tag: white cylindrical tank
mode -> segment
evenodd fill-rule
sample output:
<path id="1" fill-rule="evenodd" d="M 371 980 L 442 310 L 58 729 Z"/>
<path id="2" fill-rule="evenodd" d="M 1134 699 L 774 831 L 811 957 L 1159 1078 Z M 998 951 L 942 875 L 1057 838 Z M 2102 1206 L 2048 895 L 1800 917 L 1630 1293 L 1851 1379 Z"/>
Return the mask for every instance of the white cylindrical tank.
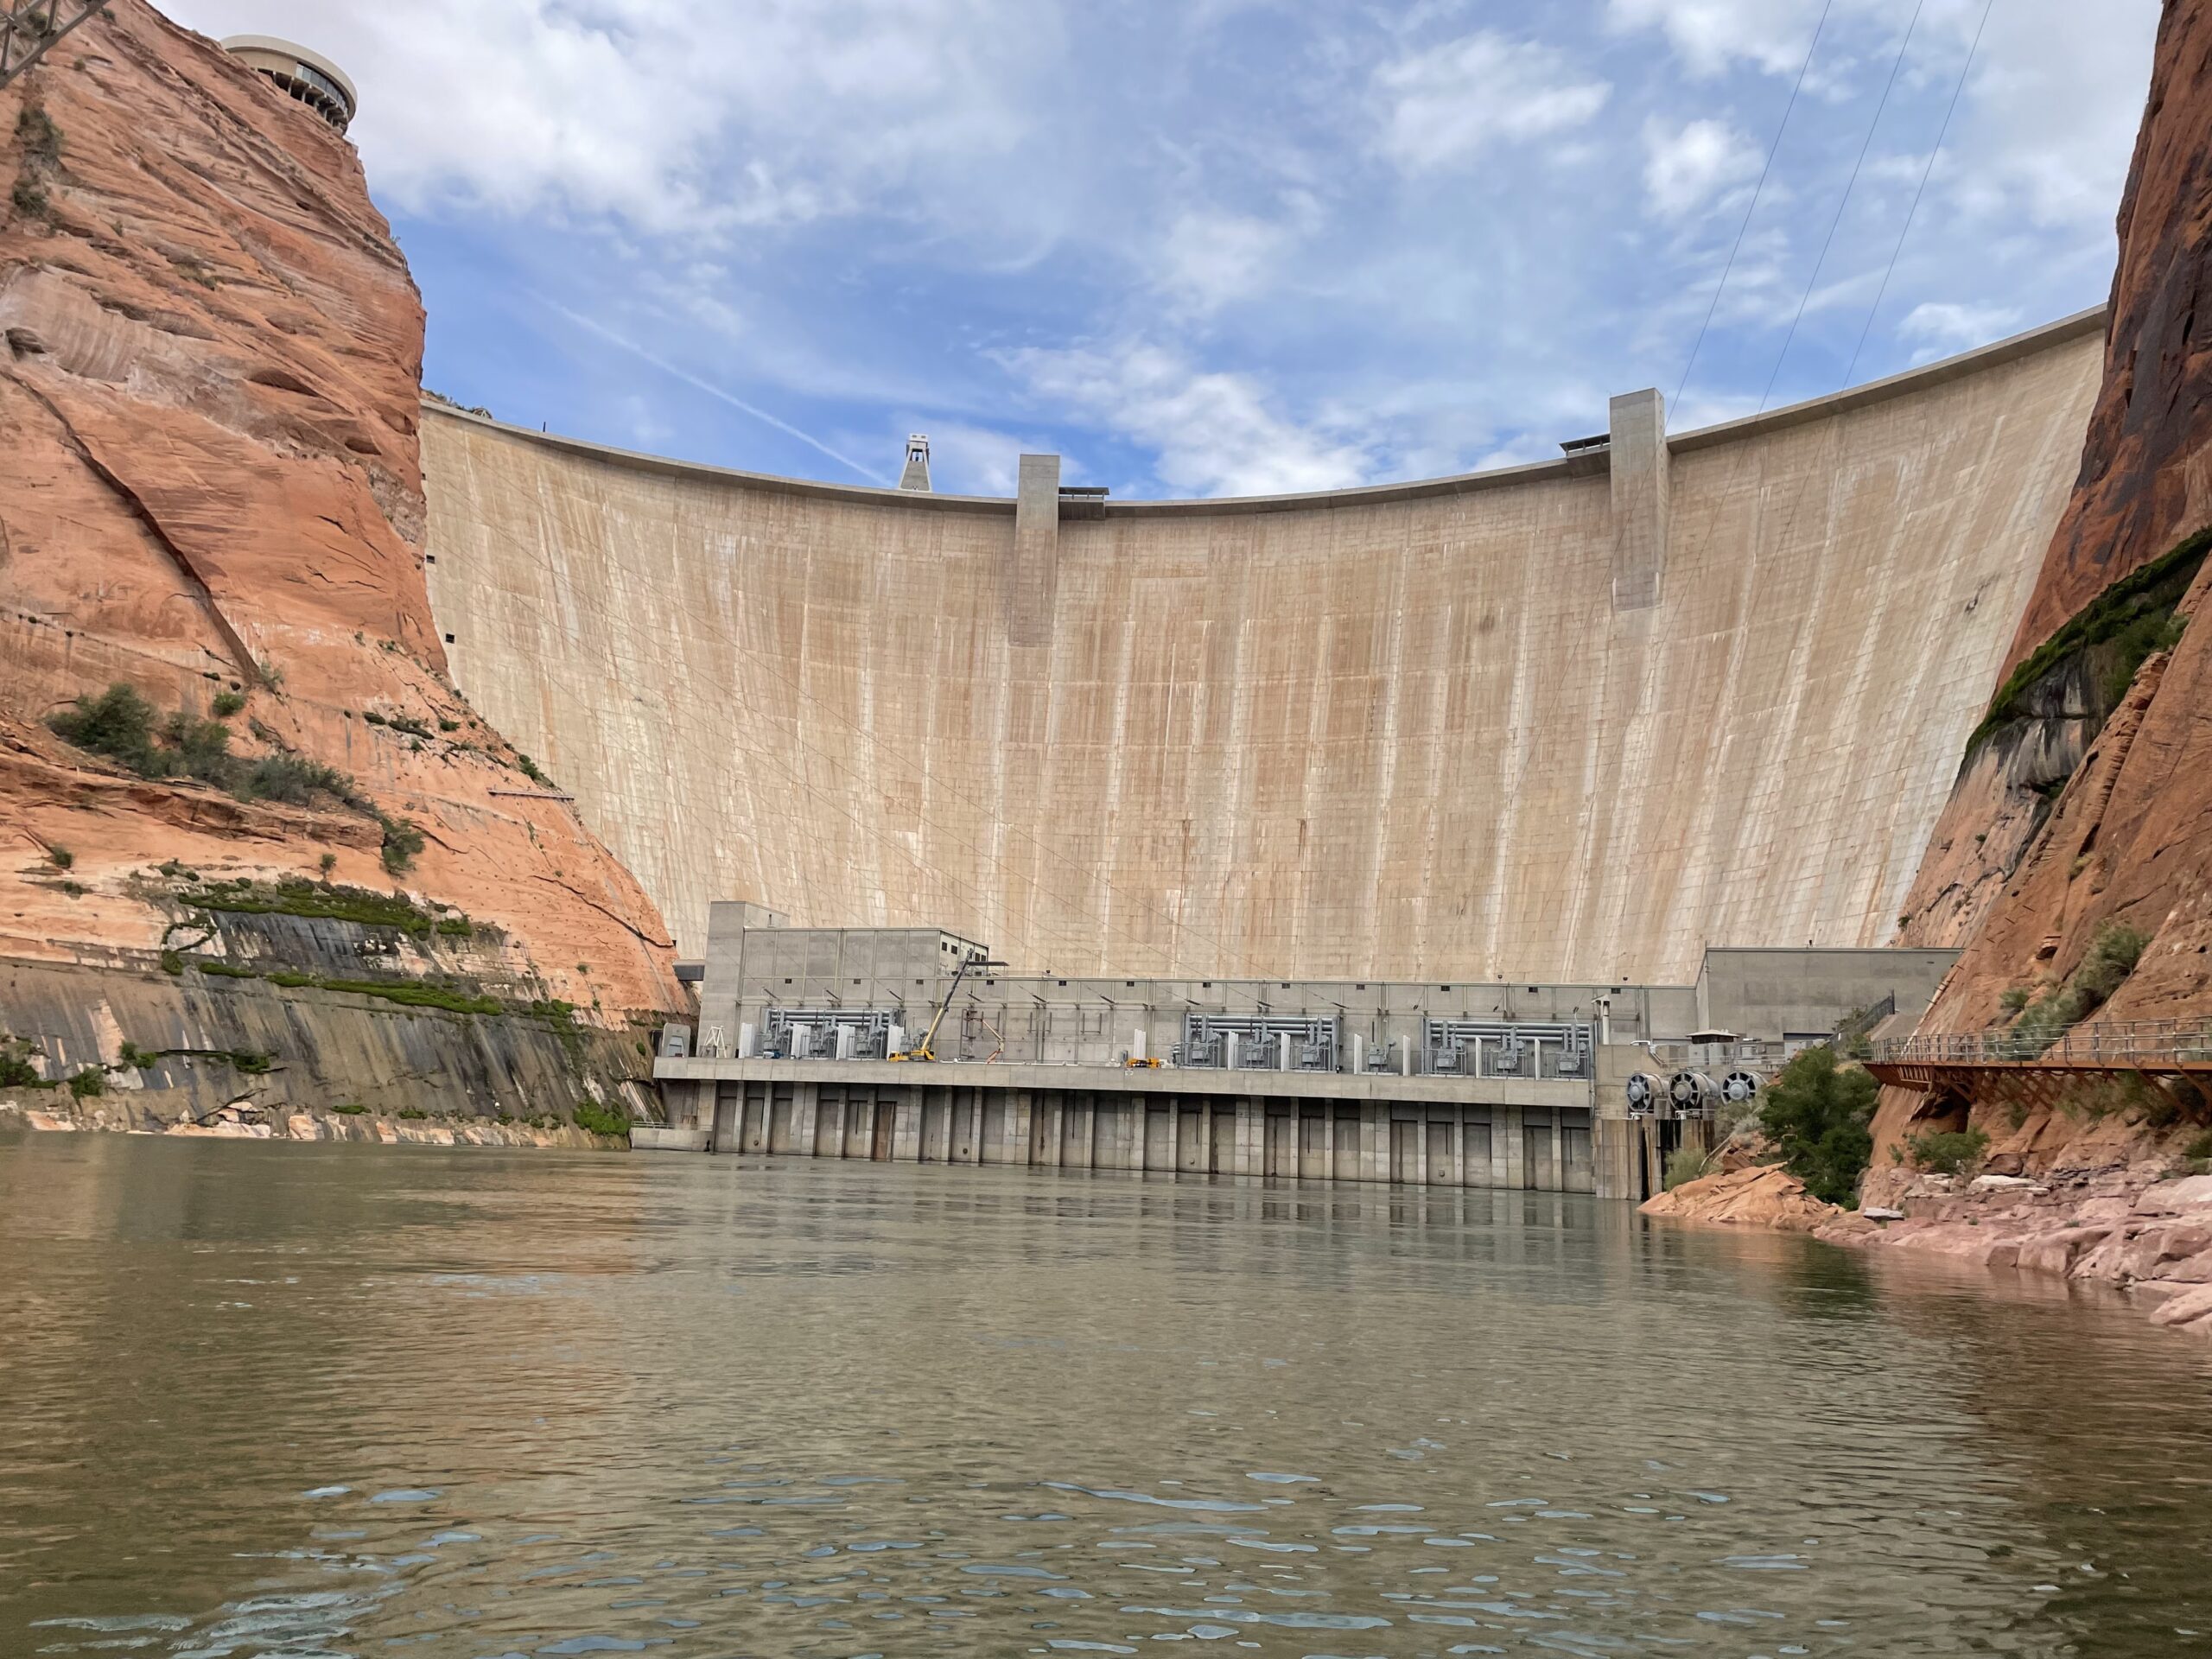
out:
<path id="1" fill-rule="evenodd" d="M 1277 1070 L 1288 1072 L 1292 1068 L 1292 1049 L 1291 1038 L 1289 1033 L 1278 1033 Z"/>
<path id="2" fill-rule="evenodd" d="M 754 1057 L 758 1051 L 758 1029 L 755 1024 L 747 1022 L 740 1024 L 738 1052 L 739 1058 L 747 1058 Z"/>
<path id="3" fill-rule="evenodd" d="M 897 1055 L 904 1053 L 906 1049 L 906 1032 L 901 1025 L 893 1024 L 887 1028 L 887 1055 Z"/>
<path id="4" fill-rule="evenodd" d="M 851 1060 L 855 1052 L 857 1028 L 850 1025 L 841 1024 L 836 1028 L 836 1057 L 840 1060 Z"/>
<path id="5" fill-rule="evenodd" d="M 1410 1037 L 1399 1039 L 1401 1075 L 1410 1078 L 1414 1074 L 1414 1065 L 1413 1044 Z"/>
<path id="6" fill-rule="evenodd" d="M 1129 1056 L 1132 1060 L 1141 1061 L 1147 1058 L 1147 1033 L 1142 1027 L 1134 1030 Z"/>
<path id="7" fill-rule="evenodd" d="M 1231 1032 L 1224 1034 L 1224 1069 L 1231 1071 L 1237 1069 L 1239 1058 L 1240 1033 Z"/>
<path id="8" fill-rule="evenodd" d="M 1364 1073 L 1365 1069 L 1365 1040 L 1363 1033 L 1354 1033 L 1351 1037 L 1351 1069 L 1354 1074 Z"/>

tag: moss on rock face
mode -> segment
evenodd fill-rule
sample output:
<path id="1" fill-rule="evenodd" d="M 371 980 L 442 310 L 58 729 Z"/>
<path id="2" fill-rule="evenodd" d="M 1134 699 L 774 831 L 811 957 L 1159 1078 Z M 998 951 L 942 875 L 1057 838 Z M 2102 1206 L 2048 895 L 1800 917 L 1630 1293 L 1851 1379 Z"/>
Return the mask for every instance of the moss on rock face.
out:
<path id="1" fill-rule="evenodd" d="M 2179 638 L 2183 621 L 2175 613 L 2212 547 L 2212 527 L 2206 528 L 2109 587 L 2023 660 L 1999 688 L 1986 715 L 1968 740 L 1965 754 L 1969 760 L 1981 744 L 2005 726 L 2038 717 L 2033 703 L 2036 689 L 2085 659 L 2094 658 L 2106 709 L 2117 705 L 2140 665 L 2154 651 L 2170 648 Z"/>
<path id="2" fill-rule="evenodd" d="M 300 880 L 270 884 L 243 881 L 181 887 L 175 896 L 196 909 L 251 914 L 276 914 L 352 922 L 364 926 L 397 929 L 420 938 L 436 931 L 451 934 L 454 918 L 438 916 L 403 893 L 382 893 L 364 888 Z"/>

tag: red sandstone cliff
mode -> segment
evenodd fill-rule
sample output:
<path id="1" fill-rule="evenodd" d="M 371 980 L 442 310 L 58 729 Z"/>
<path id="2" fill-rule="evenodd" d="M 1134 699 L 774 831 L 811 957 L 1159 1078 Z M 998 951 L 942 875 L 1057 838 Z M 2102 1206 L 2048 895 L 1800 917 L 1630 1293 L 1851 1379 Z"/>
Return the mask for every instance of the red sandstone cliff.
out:
<path id="1" fill-rule="evenodd" d="M 2008 655 L 2006 673 L 2105 588 L 2212 520 L 2212 10 L 2199 0 L 2165 0 L 2146 111 L 2118 218 L 2120 256 L 2111 297 L 2104 386 L 2091 420 L 2079 482 Z"/>
<path id="2" fill-rule="evenodd" d="M 2204 606 L 2212 566 L 2207 563 L 2183 594 L 2176 614 L 2193 619 L 2172 649 L 2150 654 L 2107 715 L 2090 692 L 2094 678 L 2056 667 L 2036 694 L 2044 705 L 1975 752 L 1936 833 L 1910 906 L 1909 942 L 1964 944 L 1965 953 L 1921 1028 L 1931 1032 L 1975 1031 L 2003 1020 L 2003 994 L 2066 979 L 2108 924 L 2121 922 L 2150 937 L 2138 968 L 2094 1018 L 2118 1021 L 2212 1015 L 2212 621 Z M 2212 253 L 2212 4 L 2168 0 L 2162 21 L 2149 104 L 2120 219 L 2120 257 L 2113 296 L 2106 382 L 2092 421 L 2077 491 L 2049 552 L 2007 667 L 2015 667 L 2123 577 L 2145 569 L 2212 522 L 2212 308 L 2199 321 Z M 2027 1168 L 2111 1166 L 2171 1137 L 2147 1128 L 2119 1146 L 2107 1122 L 1976 1112 L 1999 1154 L 2017 1154 Z M 1881 1202 L 1908 1179 L 1888 1157 L 1921 1096 L 1885 1090 L 1867 1197 Z M 2047 810 L 2033 791 L 2058 791 Z"/>
<path id="3" fill-rule="evenodd" d="M 346 140 L 205 40 L 171 25 L 140 0 L 118 0 L 0 98 L 0 956 L 97 958 L 104 947 L 158 945 L 164 918 L 133 890 L 133 878 L 167 860 L 232 874 L 318 874 L 328 852 L 337 880 L 386 887 L 378 813 L 419 823 L 427 843 L 403 884 L 505 928 L 552 994 L 612 1012 L 677 1007 L 667 932 L 641 887 L 461 701 L 448 682 L 424 590 L 416 418 L 423 319 L 416 289 Z M 348 773 L 374 808 L 241 802 L 207 785 L 149 781 L 71 748 L 46 728 L 47 715 L 120 679 L 162 706 L 203 715 L 225 689 L 247 698 L 230 722 L 242 755 L 289 751 Z"/>

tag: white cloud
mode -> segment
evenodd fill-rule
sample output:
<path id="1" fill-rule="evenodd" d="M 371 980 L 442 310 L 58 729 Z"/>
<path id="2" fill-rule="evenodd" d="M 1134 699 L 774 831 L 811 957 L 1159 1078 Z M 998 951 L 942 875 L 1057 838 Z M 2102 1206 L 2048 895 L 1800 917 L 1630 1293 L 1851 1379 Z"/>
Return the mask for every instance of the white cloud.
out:
<path id="1" fill-rule="evenodd" d="M 1960 117 L 1947 137 L 1942 188 L 1964 213 L 1995 219 L 2030 215 L 2039 226 L 2077 227 L 2112 215 L 2144 103 L 2144 73 L 2159 13 L 2158 0 L 2002 0 L 1985 15 L 1985 0 L 1607 0 L 1606 21 L 1618 33 L 1659 32 L 1691 76 L 1709 79 L 1743 63 L 1776 78 L 1796 79 L 1826 9 L 1827 15 L 1807 84 L 1854 109 L 1872 104 L 1902 48 L 1905 96 L 1918 88 L 1930 101 L 1916 116 L 1892 105 L 1867 168 L 1868 182 L 1916 179 L 1927 153 L 1894 154 L 1899 143 L 1926 143 L 1978 33 L 1980 40 Z"/>
<path id="2" fill-rule="evenodd" d="M 1308 429 L 1272 410 L 1264 389 L 1249 375 L 1196 369 L 1176 351 L 1134 342 L 1113 348 L 1027 349 L 1009 355 L 1009 365 L 1038 397 L 1071 418 L 1094 423 L 1156 454 L 1156 475 L 1173 492 L 1199 496 L 1285 493 L 1340 488 L 1366 481 L 1370 455 L 1361 442 Z"/>
<path id="3" fill-rule="evenodd" d="M 662 449 L 676 435 L 675 430 L 662 419 L 652 403 L 644 396 L 633 393 L 624 396 L 617 401 L 623 419 L 638 449 L 648 452 Z"/>
<path id="4" fill-rule="evenodd" d="M 360 86 L 364 107 L 353 131 L 380 192 L 415 211 L 447 202 L 511 216 L 551 213 L 611 216 L 657 233 L 685 233 L 800 223 L 927 194 L 954 171 L 990 165 L 1015 150 L 1033 122 L 1029 66 L 1057 48 L 1052 22 L 1010 0 L 382 0 L 373 7 L 327 0 L 172 0 L 179 20 L 213 34 L 272 27 L 309 38 L 344 65 Z"/>
<path id="5" fill-rule="evenodd" d="M 1702 118 L 1690 121 L 1675 131 L 1656 119 L 1647 121 L 1643 132 L 1646 154 L 1644 177 L 1650 204 L 1662 216 L 1675 219 L 1703 206 L 1718 194 L 1758 178 L 1764 162 L 1760 150 L 1749 138 L 1722 120 Z"/>
<path id="6" fill-rule="evenodd" d="M 2025 319 L 2016 308 L 1930 301 L 1915 307 L 1897 327 L 1901 338 L 1922 343 L 1912 359 L 1916 364 L 1928 362 L 2001 339 L 2019 331 Z"/>
<path id="7" fill-rule="evenodd" d="M 2102 0 L 2088 28 L 2075 0 L 2003 0 L 1993 16 L 1967 92 L 1967 103 L 1937 171 L 1949 195 L 1977 217 L 2016 219 L 2108 237 L 2145 101 L 2145 73 L 2158 14 L 2155 0 Z"/>
<path id="8" fill-rule="evenodd" d="M 1407 172 L 1422 172 L 1465 162 L 1494 142 L 1520 142 L 1563 132 L 1586 124 L 1602 111 L 1611 92 L 1608 82 L 1580 72 L 1565 54 L 1549 46 L 1484 31 L 1401 58 L 1376 71 L 1374 82 L 1383 109 L 1382 151 Z"/>
<path id="9" fill-rule="evenodd" d="M 1765 73 L 1796 74 L 1822 10 L 1821 0 L 1608 0 L 1607 22 L 1618 30 L 1660 29 L 1694 75 L 1710 76 L 1724 72 L 1735 60 L 1747 60 Z"/>
<path id="10" fill-rule="evenodd" d="M 1250 296 L 1272 285 L 1290 248 L 1319 223 L 1319 210 L 1312 197 L 1302 193 L 1290 199 L 1288 217 L 1276 221 L 1230 213 L 1186 211 L 1174 219 L 1159 250 L 1155 284 L 1182 308 L 1200 315 Z"/>
<path id="11" fill-rule="evenodd" d="M 528 405 L 555 425 L 740 465 L 832 477 L 893 474 L 908 421 L 934 434 L 944 487 L 1004 491 L 1020 448 L 1084 449 L 1094 476 L 1152 493 L 1308 487 L 1458 471 L 1481 457 L 1514 458 L 1600 426 L 1607 391 L 1676 384 L 1711 308 L 1681 422 L 1726 413 L 1764 391 L 1916 0 L 1840 0 L 1725 291 L 1713 295 L 1747 195 L 1824 0 L 1606 0 L 1586 6 L 1311 0 L 160 0 L 170 13 L 209 33 L 272 29 L 327 48 L 364 86 L 357 137 L 377 195 L 396 211 L 431 305 L 434 377 L 473 402 Z M 2159 0 L 2001 0 L 1858 371 L 1864 377 L 2005 330 L 1946 315 L 1944 306 L 2038 321 L 2094 302 L 2110 277 L 2112 219 L 2139 112 Z M 1782 399 L 1832 389 L 1846 372 L 1961 67 L 1984 0 L 1926 0 L 1908 57 L 1776 390 Z"/>

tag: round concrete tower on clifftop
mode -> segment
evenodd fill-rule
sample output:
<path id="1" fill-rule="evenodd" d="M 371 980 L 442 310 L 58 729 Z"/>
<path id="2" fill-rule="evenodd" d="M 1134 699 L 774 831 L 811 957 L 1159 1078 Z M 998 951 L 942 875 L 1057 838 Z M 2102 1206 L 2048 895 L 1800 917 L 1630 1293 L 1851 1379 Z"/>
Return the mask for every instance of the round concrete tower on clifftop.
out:
<path id="1" fill-rule="evenodd" d="M 346 130 L 358 109 L 358 93 L 350 79 L 329 59 L 298 44 L 273 36 L 245 35 L 222 40 L 222 48 L 263 74 L 295 99 L 310 107 L 341 135 Z"/>

